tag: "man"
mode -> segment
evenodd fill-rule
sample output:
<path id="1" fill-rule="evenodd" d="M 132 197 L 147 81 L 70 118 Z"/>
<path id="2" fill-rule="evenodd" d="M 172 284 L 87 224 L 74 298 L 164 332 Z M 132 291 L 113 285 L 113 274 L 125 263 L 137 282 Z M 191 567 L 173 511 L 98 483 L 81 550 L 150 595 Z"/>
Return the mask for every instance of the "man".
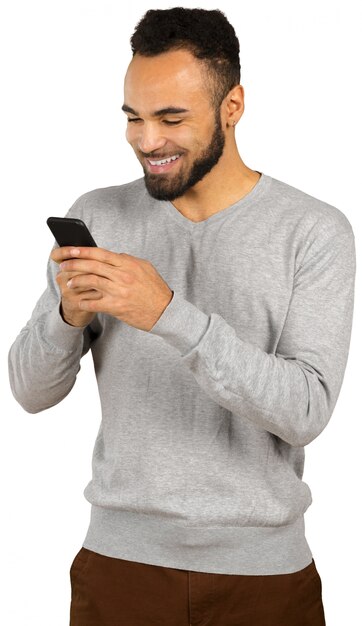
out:
<path id="1" fill-rule="evenodd" d="M 144 177 L 126 184 L 89 191 L 77 199 L 66 215 L 85 220 L 99 248 L 54 247 L 48 266 L 48 287 L 36 305 L 31 319 L 16 339 L 9 352 L 10 381 L 15 398 L 32 414 L 59 403 L 73 387 L 83 354 L 91 349 L 102 405 L 102 419 L 93 454 L 93 475 L 83 494 L 92 506 L 88 533 L 71 566 L 71 626 L 195 625 L 318 626 L 325 624 L 320 578 L 304 532 L 304 514 L 312 500 L 309 487 L 303 481 L 304 447 L 322 432 L 332 415 L 342 383 L 348 355 L 353 313 L 355 266 L 354 230 L 342 211 L 243 163 L 235 141 L 235 127 L 244 112 L 244 90 L 240 84 L 239 41 L 222 11 L 178 8 L 146 11 L 131 39 L 133 56 L 125 76 L 123 110 L 127 116 L 127 138 L 143 168 Z"/>

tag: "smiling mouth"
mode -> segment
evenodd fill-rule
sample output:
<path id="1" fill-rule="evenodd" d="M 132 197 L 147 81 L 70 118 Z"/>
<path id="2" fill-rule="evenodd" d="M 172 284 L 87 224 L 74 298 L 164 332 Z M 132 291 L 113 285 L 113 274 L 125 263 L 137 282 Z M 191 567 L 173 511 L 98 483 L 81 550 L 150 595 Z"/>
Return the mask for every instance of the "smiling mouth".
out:
<path id="1" fill-rule="evenodd" d="M 144 158 L 147 165 L 148 170 L 152 173 L 161 173 L 166 172 L 174 168 L 178 162 L 182 158 L 182 154 L 177 154 L 167 159 L 154 159 Z"/>

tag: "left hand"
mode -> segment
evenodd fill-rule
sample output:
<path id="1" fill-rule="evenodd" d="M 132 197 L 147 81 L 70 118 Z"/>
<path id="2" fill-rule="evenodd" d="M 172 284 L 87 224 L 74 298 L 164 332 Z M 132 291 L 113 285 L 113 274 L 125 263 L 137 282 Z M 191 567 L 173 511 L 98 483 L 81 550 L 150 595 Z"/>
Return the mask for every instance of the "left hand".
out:
<path id="1" fill-rule="evenodd" d="M 154 326 L 173 297 L 172 291 L 151 263 L 147 260 L 124 253 L 115 253 L 99 247 L 78 247 L 66 246 L 53 249 L 51 259 L 60 264 L 60 271 L 73 271 L 81 273 L 73 276 L 68 284 L 70 290 L 80 288 L 82 292 L 89 290 L 85 299 L 79 293 L 79 309 L 95 313 L 100 312 L 109 314 L 126 323 L 141 330 L 148 331 Z M 96 290 L 97 298 L 91 298 L 91 290 Z"/>

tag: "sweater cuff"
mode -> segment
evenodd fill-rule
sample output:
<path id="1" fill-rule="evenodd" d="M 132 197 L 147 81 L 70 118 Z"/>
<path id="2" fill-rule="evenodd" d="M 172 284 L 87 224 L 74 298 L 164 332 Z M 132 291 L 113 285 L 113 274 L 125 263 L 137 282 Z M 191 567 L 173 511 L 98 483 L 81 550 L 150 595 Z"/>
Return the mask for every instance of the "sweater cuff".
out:
<path id="1" fill-rule="evenodd" d="M 148 332 L 161 337 L 167 342 L 178 350 L 183 354 L 190 351 L 198 344 L 208 328 L 210 320 L 210 316 L 206 314 L 190 302 L 182 297 L 179 293 L 174 291 L 172 299 L 154 326 Z"/>
<path id="2" fill-rule="evenodd" d="M 69 352 L 73 352 L 75 346 L 78 346 L 82 340 L 84 329 L 86 327 L 75 327 L 68 324 L 62 318 L 60 311 L 60 305 L 52 310 L 47 316 L 43 331 L 45 339 L 51 344 L 62 351 Z"/>

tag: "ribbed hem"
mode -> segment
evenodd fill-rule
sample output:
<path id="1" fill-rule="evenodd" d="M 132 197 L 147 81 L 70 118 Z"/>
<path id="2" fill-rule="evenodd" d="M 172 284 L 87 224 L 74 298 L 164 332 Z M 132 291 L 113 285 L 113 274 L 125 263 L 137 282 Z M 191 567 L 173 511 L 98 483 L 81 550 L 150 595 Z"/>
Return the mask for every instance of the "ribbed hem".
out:
<path id="1" fill-rule="evenodd" d="M 79 344 L 79 342 L 82 337 L 85 327 L 75 327 L 68 324 L 64 321 L 60 314 L 59 305 L 47 316 L 46 322 L 44 328 L 44 334 L 47 340 L 47 342 L 51 344 L 59 350 L 65 352 L 71 352 L 74 348 L 74 346 Z"/>
<path id="2" fill-rule="evenodd" d="M 293 573 L 302 569 L 312 562 L 313 557 L 305 536 L 304 515 L 290 525 L 275 527 L 196 527 L 178 523 L 154 516 L 113 509 L 92 505 L 90 523 L 83 547 L 103 555 L 142 563 L 193 571 L 240 575 L 268 575 Z"/>
<path id="3" fill-rule="evenodd" d="M 184 354 L 190 351 L 198 344 L 208 327 L 210 320 L 210 316 L 203 312 L 193 304 L 181 296 L 182 295 L 175 291 L 173 297 L 159 319 L 149 332 L 160 337 Z"/>

